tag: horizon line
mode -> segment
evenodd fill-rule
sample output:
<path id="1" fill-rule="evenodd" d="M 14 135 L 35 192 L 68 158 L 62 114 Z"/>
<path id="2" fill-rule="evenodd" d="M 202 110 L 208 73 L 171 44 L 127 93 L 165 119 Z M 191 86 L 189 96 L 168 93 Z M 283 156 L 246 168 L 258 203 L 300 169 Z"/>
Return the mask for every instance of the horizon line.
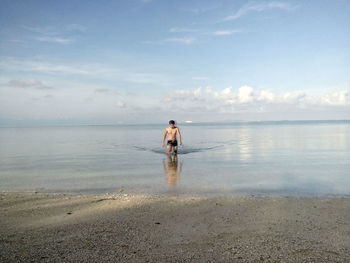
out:
<path id="1" fill-rule="evenodd" d="M 303 120 L 299 119 L 291 120 L 286 119 L 282 120 L 244 120 L 222 121 L 193 121 L 190 123 L 185 121 L 181 122 L 177 122 L 177 124 L 186 126 L 190 126 L 210 124 L 239 124 L 260 123 L 293 122 L 333 122 L 350 122 L 350 119 L 313 119 Z M 167 125 L 167 122 L 158 122 L 154 123 L 116 123 L 94 124 L 42 124 L 8 125 L 1 125 L 0 123 L 0 128 L 19 128 L 42 127 L 68 127 L 91 126 L 131 126 L 154 125 Z"/>

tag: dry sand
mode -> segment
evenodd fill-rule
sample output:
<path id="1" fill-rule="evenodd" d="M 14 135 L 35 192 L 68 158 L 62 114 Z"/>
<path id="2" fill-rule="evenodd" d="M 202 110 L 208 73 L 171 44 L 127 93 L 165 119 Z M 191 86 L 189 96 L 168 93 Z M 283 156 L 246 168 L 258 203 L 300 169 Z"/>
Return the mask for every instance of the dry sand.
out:
<path id="1" fill-rule="evenodd" d="M 134 196 L 124 195 L 84 196 L 54 195 L 27 193 L 1 193 L 0 198 L 0 262 L 350 262 L 350 199 L 334 198 L 295 198 L 288 197 L 272 198 L 250 197 L 219 197 L 215 198 L 195 197 Z"/>

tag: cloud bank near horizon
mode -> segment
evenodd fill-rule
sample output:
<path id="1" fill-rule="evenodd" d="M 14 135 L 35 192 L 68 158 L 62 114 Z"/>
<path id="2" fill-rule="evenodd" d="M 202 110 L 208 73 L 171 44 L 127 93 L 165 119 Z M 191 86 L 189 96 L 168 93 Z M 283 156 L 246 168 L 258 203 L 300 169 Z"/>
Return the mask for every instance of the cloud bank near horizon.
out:
<path id="1" fill-rule="evenodd" d="M 179 103 L 195 105 L 203 105 L 203 103 L 209 106 L 232 106 L 232 110 L 234 110 L 236 106 L 247 105 L 251 107 L 252 109 L 270 104 L 273 105 L 288 104 L 297 107 L 316 106 L 349 106 L 350 104 L 349 90 L 341 90 L 317 96 L 308 96 L 306 92 L 301 90 L 279 94 L 266 90 L 256 90 L 249 86 L 245 85 L 239 88 L 236 92 L 231 86 L 218 91 L 213 90 L 211 87 L 201 87 L 191 90 L 176 90 L 166 95 L 163 100 L 168 103 Z"/>
<path id="2" fill-rule="evenodd" d="M 221 89 L 215 89 L 209 86 L 190 89 L 176 89 L 170 92 L 164 92 L 157 98 L 140 93 L 126 92 L 94 85 L 89 85 L 66 87 L 58 87 L 36 79 L 11 79 L 0 85 L 1 96 L 0 100 L 1 106 L 0 120 L 51 120 L 61 121 L 68 120 L 93 121 L 99 123 L 124 122 L 148 122 L 157 122 L 169 116 L 174 116 L 183 121 L 189 119 L 204 121 L 232 120 L 291 119 L 312 119 L 312 113 L 322 116 L 326 119 L 344 119 L 344 116 L 350 116 L 350 89 L 344 89 L 316 95 L 309 95 L 306 91 L 300 90 L 282 93 L 276 93 L 266 89 L 258 89 L 245 85 L 238 88 L 229 87 Z M 327 115 L 321 115 L 326 111 Z"/>

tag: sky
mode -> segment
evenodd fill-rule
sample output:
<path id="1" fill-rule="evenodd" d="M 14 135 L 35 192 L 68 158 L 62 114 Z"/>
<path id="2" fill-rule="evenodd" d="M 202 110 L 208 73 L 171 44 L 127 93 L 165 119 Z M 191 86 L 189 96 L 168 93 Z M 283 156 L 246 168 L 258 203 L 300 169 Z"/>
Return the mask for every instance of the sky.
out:
<path id="1" fill-rule="evenodd" d="M 329 120 L 350 119 L 350 0 L 268 1 L 210 0 L 102 0 L 98 1 L 80 0 L 71 1 L 35 0 L 0 0 L 0 125 L 79 124 L 162 123 L 174 118 L 178 122 L 190 121 L 199 122 L 289 120 Z"/>

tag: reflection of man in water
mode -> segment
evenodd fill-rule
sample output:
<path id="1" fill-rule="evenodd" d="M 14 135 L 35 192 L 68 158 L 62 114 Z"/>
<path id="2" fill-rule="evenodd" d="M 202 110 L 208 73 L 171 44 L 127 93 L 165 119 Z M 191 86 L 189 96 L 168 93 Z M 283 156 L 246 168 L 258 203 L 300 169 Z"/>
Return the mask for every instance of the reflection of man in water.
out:
<path id="1" fill-rule="evenodd" d="M 167 176 L 167 181 L 169 185 L 171 185 L 175 186 L 178 184 L 180 175 L 182 171 L 182 164 L 181 162 L 179 166 L 178 163 L 178 156 L 176 155 L 167 155 L 167 160 L 164 159 L 163 162 L 164 170 Z"/>
<path id="2" fill-rule="evenodd" d="M 165 131 L 163 139 L 162 146 L 163 147 L 165 146 L 164 142 L 166 138 L 167 137 L 168 137 L 167 142 L 167 154 L 170 154 L 173 148 L 175 154 L 177 154 L 178 143 L 177 142 L 177 134 L 179 134 L 180 141 L 180 145 L 182 145 L 182 139 L 181 134 L 179 128 L 175 126 L 175 122 L 174 120 L 170 120 L 169 122 L 169 126 L 165 129 Z"/>

